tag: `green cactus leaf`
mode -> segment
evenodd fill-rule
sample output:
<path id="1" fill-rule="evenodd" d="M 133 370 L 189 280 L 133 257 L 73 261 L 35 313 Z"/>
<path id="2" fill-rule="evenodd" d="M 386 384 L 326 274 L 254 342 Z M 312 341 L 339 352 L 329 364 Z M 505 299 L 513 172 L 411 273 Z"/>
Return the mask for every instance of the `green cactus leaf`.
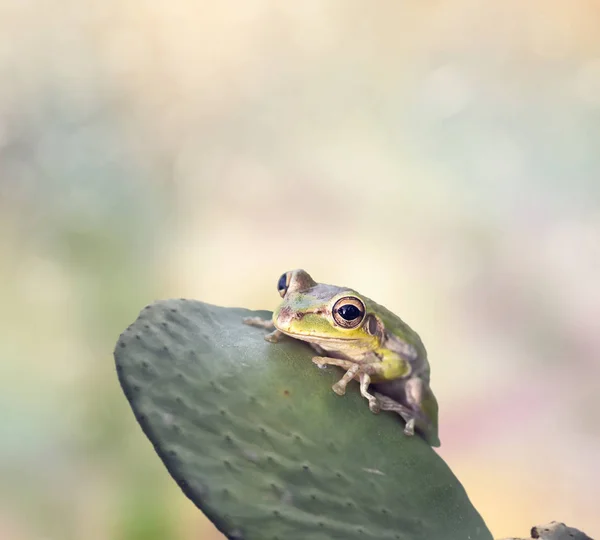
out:
<path id="1" fill-rule="evenodd" d="M 431 447 L 418 436 L 405 437 L 399 417 L 391 413 L 372 414 L 355 386 L 351 384 L 345 397 L 337 396 L 330 387 L 341 376 L 337 368 L 320 369 L 311 363 L 312 350 L 302 343 L 288 338 L 274 345 L 265 341 L 262 330 L 242 324 L 243 316 L 271 317 L 270 313 L 218 307 L 195 301 L 169 300 L 149 305 L 119 339 L 114 353 L 119 379 L 135 416 L 167 468 L 184 492 L 229 539 L 270 540 L 388 539 L 393 540 L 489 540 L 493 538 L 456 477 Z"/>

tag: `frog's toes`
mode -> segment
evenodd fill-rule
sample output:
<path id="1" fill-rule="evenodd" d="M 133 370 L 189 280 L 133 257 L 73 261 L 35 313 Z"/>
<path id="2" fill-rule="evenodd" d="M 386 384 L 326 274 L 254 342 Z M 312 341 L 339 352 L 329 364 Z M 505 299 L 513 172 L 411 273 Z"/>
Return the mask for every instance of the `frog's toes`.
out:
<path id="1" fill-rule="evenodd" d="M 372 413 L 377 414 L 381 411 L 381 406 L 379 402 L 375 397 L 374 399 L 370 400 L 369 401 L 369 408 Z"/>
<path id="2" fill-rule="evenodd" d="M 276 343 L 280 341 L 283 338 L 284 334 L 280 331 L 276 329 L 275 330 L 265 335 L 264 338 L 267 341 L 271 343 Z"/>
<path id="3" fill-rule="evenodd" d="M 405 435 L 409 436 L 413 436 L 415 432 L 415 419 L 411 417 L 406 423 L 404 430 Z"/>
<path id="4" fill-rule="evenodd" d="M 312 358 L 312 362 L 318 367 L 321 369 L 326 369 L 327 365 L 328 364 L 323 363 L 321 357 L 320 357 L 317 356 Z"/>
<path id="5" fill-rule="evenodd" d="M 342 396 L 346 393 L 346 389 L 345 385 L 341 384 L 339 382 L 332 385 L 332 390 L 338 395 Z"/>
<path id="6" fill-rule="evenodd" d="M 267 319 L 263 319 L 259 317 L 246 317 L 242 318 L 242 323 L 252 326 L 269 330 L 272 330 L 274 327 L 272 320 Z"/>

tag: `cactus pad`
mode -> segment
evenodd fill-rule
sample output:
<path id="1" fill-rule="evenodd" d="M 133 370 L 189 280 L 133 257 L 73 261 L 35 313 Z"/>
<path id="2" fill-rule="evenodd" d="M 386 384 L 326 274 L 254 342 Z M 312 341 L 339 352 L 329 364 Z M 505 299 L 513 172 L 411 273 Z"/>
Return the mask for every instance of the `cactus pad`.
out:
<path id="1" fill-rule="evenodd" d="M 262 330 L 242 324 L 242 317 L 253 316 L 270 317 L 270 313 L 218 307 L 195 301 L 171 300 L 150 304 L 120 337 L 114 352 L 119 379 L 136 417 L 161 459 L 183 491 L 229 539 L 262 540 L 362 540 L 491 540 L 491 535 L 455 476 L 433 449 L 419 437 L 405 437 L 399 417 L 392 413 L 371 414 L 355 384 L 350 384 L 344 397 L 335 395 L 330 387 L 340 377 L 337 368 L 320 369 L 311 363 L 312 349 L 300 342 L 288 338 L 277 344 L 265 342 Z"/>

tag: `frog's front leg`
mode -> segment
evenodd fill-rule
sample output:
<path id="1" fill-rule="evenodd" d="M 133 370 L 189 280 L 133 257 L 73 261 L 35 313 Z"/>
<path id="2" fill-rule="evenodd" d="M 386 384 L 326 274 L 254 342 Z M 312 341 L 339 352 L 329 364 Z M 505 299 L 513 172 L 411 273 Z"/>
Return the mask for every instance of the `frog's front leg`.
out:
<path id="1" fill-rule="evenodd" d="M 314 363 L 320 366 L 327 365 L 335 365 L 343 368 L 347 370 L 343 377 L 331 387 L 337 395 L 344 395 L 348 383 L 359 374 L 360 388 L 361 395 L 369 401 L 369 408 L 374 413 L 378 413 L 380 409 L 379 403 L 376 397 L 368 392 L 368 388 L 371 382 L 370 375 L 362 370 L 370 365 L 368 363 L 366 366 L 346 360 L 328 357 L 317 356 L 312 359 Z"/>
<path id="2" fill-rule="evenodd" d="M 269 319 L 263 319 L 260 317 L 246 317 L 242 319 L 242 323 L 252 326 L 269 330 L 271 330 L 275 328 L 273 321 Z"/>
<path id="3" fill-rule="evenodd" d="M 374 395 L 368 392 L 368 389 L 371 382 L 371 376 L 364 372 L 360 374 L 360 387 L 361 395 L 366 398 L 369 402 L 369 408 L 372 412 L 376 414 L 380 412 L 381 408 L 378 398 Z"/>
<path id="4" fill-rule="evenodd" d="M 265 335 L 264 339 L 272 343 L 278 343 L 285 334 L 275 328 L 274 324 L 272 320 L 266 320 L 259 317 L 247 317 L 242 320 L 243 323 L 248 325 L 273 331 Z"/>
<path id="5" fill-rule="evenodd" d="M 352 364 L 340 380 L 333 385 L 332 386 L 333 391 L 337 394 L 341 396 L 345 395 L 347 384 L 352 380 L 353 380 L 359 371 L 360 367 L 358 364 Z"/>
<path id="6" fill-rule="evenodd" d="M 323 356 L 316 356 L 312 358 L 312 362 L 318 366 L 323 367 L 327 365 L 333 365 L 341 367 L 348 370 L 353 366 L 360 365 L 356 363 L 349 360 Z"/>
<path id="7" fill-rule="evenodd" d="M 333 391 L 340 396 L 344 395 L 348 383 L 356 376 L 360 369 L 360 365 L 351 361 L 342 359 L 320 356 L 316 356 L 311 359 L 317 366 L 322 367 L 326 365 L 333 365 L 341 367 L 347 370 L 342 378 L 332 386 Z"/>

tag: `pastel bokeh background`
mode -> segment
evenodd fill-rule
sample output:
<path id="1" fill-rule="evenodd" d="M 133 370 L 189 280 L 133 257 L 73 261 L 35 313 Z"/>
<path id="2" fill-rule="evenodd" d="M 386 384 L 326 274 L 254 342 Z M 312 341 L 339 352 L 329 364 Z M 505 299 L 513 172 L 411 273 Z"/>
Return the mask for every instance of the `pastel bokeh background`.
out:
<path id="1" fill-rule="evenodd" d="M 600 537 L 600 60 L 599 7 L 595 2 L 546 0 L 416 2 L 341 0 L 215 2 L 175 0 L 159 2 L 0 0 L 0 538 L 8 540 L 181 540 L 222 538 L 178 489 L 137 426 L 118 385 L 111 353 L 118 335 L 153 299 L 185 296 L 223 305 L 273 309 L 277 303 L 276 280 L 283 271 L 302 266 L 320 281 L 351 286 L 397 312 L 420 333 L 430 353 L 433 385 L 441 405 L 441 454 L 464 485 L 495 536 L 526 535 L 531 525 L 558 519 Z"/>

